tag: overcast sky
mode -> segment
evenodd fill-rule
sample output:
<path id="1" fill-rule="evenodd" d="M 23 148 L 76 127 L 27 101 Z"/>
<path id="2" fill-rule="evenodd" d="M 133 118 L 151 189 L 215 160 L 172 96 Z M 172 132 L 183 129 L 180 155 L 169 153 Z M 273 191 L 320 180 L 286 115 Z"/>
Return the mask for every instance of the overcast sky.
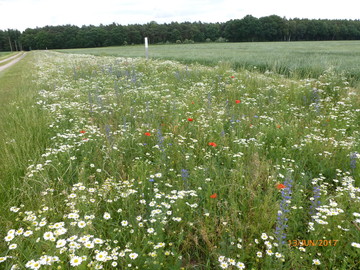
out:
<path id="1" fill-rule="evenodd" d="M 247 15 L 252 15 L 259 18 L 273 14 L 288 18 L 331 19 L 360 19 L 360 0 L 354 0 L 260 0 L 135 0 L 16 0 L 0 0 L 0 29 L 17 29 L 22 31 L 28 28 L 42 27 L 46 25 L 62 25 L 69 24 L 81 26 L 86 25 L 110 24 L 113 22 L 124 25 L 137 23 L 142 24 L 154 21 L 161 23 L 169 23 L 173 21 L 182 22 L 186 21 L 219 22 L 225 22 L 231 19 L 240 19 Z"/>

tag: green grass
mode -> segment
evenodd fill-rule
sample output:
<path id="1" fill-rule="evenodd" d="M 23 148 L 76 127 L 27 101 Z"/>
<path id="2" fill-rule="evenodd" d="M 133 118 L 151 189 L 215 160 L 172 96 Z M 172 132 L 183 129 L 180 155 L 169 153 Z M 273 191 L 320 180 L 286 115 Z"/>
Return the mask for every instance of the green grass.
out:
<path id="1" fill-rule="evenodd" d="M 0 52 L 0 60 L 3 60 L 13 55 L 15 55 L 16 52 Z"/>
<path id="2" fill-rule="evenodd" d="M 41 269 L 222 269 L 235 269 L 230 262 L 244 263 L 247 269 L 359 269 L 360 170 L 358 149 L 360 142 L 360 106 L 358 90 L 349 87 L 347 80 L 331 70 L 314 79 L 291 80 L 277 74 L 233 69 L 228 62 L 211 67 L 170 61 L 72 55 L 43 51 L 32 52 L 18 64 L 0 75 L 1 91 L 8 98 L 2 101 L 1 122 L 1 165 L 2 200 L 0 241 L 0 268 L 8 270 L 15 264 L 21 269 L 41 265 Z M 314 241 L 318 245 L 302 247 L 288 245 L 296 240 Z M 320 240 L 332 240 L 330 246 L 320 246 Z"/>
<path id="3" fill-rule="evenodd" d="M 0 150 L 0 217 L 1 223 L 6 222 L 4 218 L 9 206 L 25 199 L 23 191 L 33 188 L 27 186 L 23 179 L 29 161 L 35 161 L 43 151 L 49 135 L 49 131 L 47 128 L 47 121 L 44 112 L 33 106 L 37 95 L 38 89 L 32 82 L 33 65 L 30 63 L 35 60 L 33 55 L 25 58 L 22 61 L 0 73 Z"/>
<path id="4" fill-rule="evenodd" d="M 149 57 L 157 59 L 173 59 L 188 63 L 198 62 L 202 64 L 214 65 L 221 61 L 229 62 L 235 68 L 245 68 L 251 70 L 257 69 L 262 72 L 269 71 L 278 73 L 297 78 L 317 77 L 330 67 L 333 67 L 338 74 L 344 73 L 352 83 L 358 84 L 360 80 L 360 72 L 358 66 L 360 59 L 360 52 L 358 49 L 360 45 L 360 41 L 323 41 L 319 42 L 266 42 L 244 43 L 216 43 L 194 44 L 162 45 L 150 45 L 149 50 Z M 139 57 L 145 57 L 145 50 L 143 46 L 124 46 L 120 47 L 95 48 L 83 49 L 60 50 L 61 52 L 74 53 L 81 53 L 104 56 Z"/>
<path id="5" fill-rule="evenodd" d="M 20 52 L 0 52 L 0 66 L 6 65 L 7 64 L 11 61 L 15 59 L 9 59 L 10 57 L 15 55 Z"/>

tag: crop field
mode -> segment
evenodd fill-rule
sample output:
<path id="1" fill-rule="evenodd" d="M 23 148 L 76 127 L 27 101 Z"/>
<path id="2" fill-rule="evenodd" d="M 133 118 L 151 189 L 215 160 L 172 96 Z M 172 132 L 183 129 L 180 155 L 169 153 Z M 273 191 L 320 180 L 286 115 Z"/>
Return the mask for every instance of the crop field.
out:
<path id="1" fill-rule="evenodd" d="M 42 51 L 31 52 L 23 60 L 0 75 L 0 134 L 0 269 L 280 269 L 360 269 L 360 106 L 359 89 L 353 87 L 346 76 L 333 67 L 320 63 L 322 74 L 305 78 L 286 77 L 273 71 L 263 72 L 235 68 L 231 59 L 210 65 L 172 60 L 135 58 L 138 47 L 128 47 L 89 51 L 100 56 Z M 351 58 L 344 52 L 344 60 L 351 71 Z M 204 54 L 204 62 L 212 56 Z M 215 61 L 222 57 L 213 55 Z"/>
<path id="2" fill-rule="evenodd" d="M 286 75 L 287 77 L 304 78 L 312 77 L 316 78 L 325 72 L 329 67 L 333 67 L 334 71 L 338 74 L 344 74 L 348 79 L 351 84 L 360 85 L 360 73 L 359 69 L 360 55 L 360 41 L 323 41 L 319 42 L 285 42 L 233 43 L 182 44 L 162 45 L 149 45 L 149 57 L 159 59 L 177 60 L 186 63 L 191 63 L 195 62 L 208 65 L 216 65 L 219 61 L 228 62 L 234 69 L 244 68 L 248 70 L 258 70 L 262 72 L 268 71 Z M 145 51 L 144 46 L 135 45 L 137 46 L 129 46 L 83 49 L 61 50 L 61 52 L 80 53 L 104 56 L 137 57 L 145 57 Z"/>

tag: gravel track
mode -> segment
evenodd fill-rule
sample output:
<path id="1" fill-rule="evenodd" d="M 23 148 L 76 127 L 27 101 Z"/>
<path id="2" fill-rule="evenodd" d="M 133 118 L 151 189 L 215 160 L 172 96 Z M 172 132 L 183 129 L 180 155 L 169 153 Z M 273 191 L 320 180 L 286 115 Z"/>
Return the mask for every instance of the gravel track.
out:
<path id="1" fill-rule="evenodd" d="M 0 66 L 0 72 L 11 66 L 19 61 L 24 57 L 25 57 L 26 53 L 20 53 L 8 58 L 4 60 L 0 61 L 0 63 L 6 62 L 12 59 L 13 59 L 13 60 L 4 65 Z"/>

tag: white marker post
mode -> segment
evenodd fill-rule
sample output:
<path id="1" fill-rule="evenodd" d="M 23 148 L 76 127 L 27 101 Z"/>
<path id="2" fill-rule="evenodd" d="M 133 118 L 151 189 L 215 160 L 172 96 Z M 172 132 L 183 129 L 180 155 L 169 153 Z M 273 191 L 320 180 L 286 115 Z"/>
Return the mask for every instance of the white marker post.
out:
<path id="1" fill-rule="evenodd" d="M 145 37 L 145 52 L 146 60 L 148 60 L 148 39 L 149 38 Z"/>

